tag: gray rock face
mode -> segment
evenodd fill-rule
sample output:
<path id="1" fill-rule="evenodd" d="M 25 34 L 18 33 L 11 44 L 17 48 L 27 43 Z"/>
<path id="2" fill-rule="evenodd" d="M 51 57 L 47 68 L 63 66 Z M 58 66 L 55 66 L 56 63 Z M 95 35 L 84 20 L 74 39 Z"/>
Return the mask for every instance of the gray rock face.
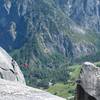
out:
<path id="1" fill-rule="evenodd" d="M 77 99 L 78 100 L 100 100 L 100 94 L 99 96 L 100 90 L 100 68 L 97 67 L 93 64 L 89 62 L 85 62 L 82 67 L 80 73 L 79 79 L 80 81 L 78 83 L 77 90 L 78 88 L 77 92 L 78 90 Z M 93 99 L 88 99 L 90 98 L 95 98 Z"/>
<path id="2" fill-rule="evenodd" d="M 25 85 L 21 84 L 8 81 L 1 79 L 0 80 L 0 100 L 65 100 L 65 99 L 55 96 L 41 90 L 29 87 Z"/>
<path id="3" fill-rule="evenodd" d="M 23 75 L 20 69 L 19 68 L 18 64 L 14 61 L 12 61 L 12 58 L 8 55 L 6 51 L 0 47 L 0 78 L 7 80 L 19 82 L 25 84 L 25 80 Z"/>
<path id="4" fill-rule="evenodd" d="M 100 1 L 98 0 L 53 0 L 55 1 L 50 1 L 54 4 L 55 2 L 55 5 L 61 8 L 64 12 L 65 13 L 73 20 L 78 24 L 88 29 L 92 29 L 91 28 L 95 31 L 100 32 L 99 26 L 100 26 Z M 31 5 L 29 6 L 35 5 L 36 1 L 34 0 L 35 1 L 29 0 L 16 0 L 18 1 L 14 2 L 16 4 L 17 8 L 17 12 L 19 16 L 22 16 L 26 14 L 28 9 L 29 9 L 28 6 Z M 13 2 L 10 0 L 3 0 L 5 1 L 4 4 L 5 9 L 8 13 L 9 14 Z M 80 8 L 79 6 L 80 4 Z"/>
<path id="5" fill-rule="evenodd" d="M 75 22 L 84 27 L 88 29 L 91 29 L 97 32 L 100 32 L 99 25 L 100 27 L 100 1 L 98 0 L 77 0 L 75 1 L 73 0 L 73 2 L 71 10 L 71 17 Z M 80 8 L 79 6 L 80 4 Z"/>
<path id="6" fill-rule="evenodd" d="M 30 65 L 35 66 L 46 66 L 50 65 L 55 66 L 59 66 L 59 64 L 57 65 L 53 65 L 57 62 L 54 62 L 51 57 L 51 55 L 63 55 L 62 59 L 65 58 L 64 61 L 65 62 L 67 57 L 70 63 L 74 58 L 84 56 L 90 55 L 98 51 L 98 46 L 97 48 L 98 42 L 98 37 L 94 35 L 96 33 L 90 34 L 89 32 L 89 35 L 86 29 L 85 31 L 86 25 L 92 25 L 92 21 L 96 22 L 97 23 L 94 19 L 92 20 L 87 12 L 86 11 L 92 13 L 91 8 L 92 10 L 92 5 L 94 5 L 94 1 L 92 0 L 1 0 L 0 3 L 0 33 L 1 31 L 0 38 L 0 44 L 3 48 L 9 52 L 12 51 L 12 53 L 15 49 L 19 49 L 19 54 L 24 62 L 28 62 Z M 41 59 L 41 55 L 43 55 L 46 61 L 47 62 L 52 62 L 52 63 L 44 65 L 44 63 Z M 26 49 L 22 51 L 27 51 L 29 56 L 30 55 L 32 56 L 28 57 L 26 53 L 22 55 L 21 50 L 22 49 Z M 84 12 L 86 15 L 87 20 L 85 20 L 84 14 L 80 14 Z M 86 2 L 86 7 L 89 7 L 85 10 L 85 4 Z M 95 13 L 91 16 L 96 16 Z M 49 59 L 48 61 L 48 56 L 51 60 L 51 61 Z M 88 22 L 87 23 L 87 24 L 84 23 Z M 78 6 L 81 5 L 80 7 Z M 91 28 L 92 29 L 95 27 Z M 33 49 L 28 49 L 31 48 Z M 16 59 L 17 61 L 17 56 Z M 36 63 L 39 62 L 38 64 Z"/>
<path id="7" fill-rule="evenodd" d="M 75 22 L 80 25 L 86 28 L 87 29 L 98 32 L 100 32 L 100 28 L 99 30 L 100 24 L 100 0 L 55 0 L 57 4 L 61 7 L 64 12 L 65 13 Z"/>
<path id="8" fill-rule="evenodd" d="M 74 57 L 78 58 L 84 55 L 84 56 L 91 55 L 95 53 L 96 49 L 95 45 L 91 43 L 87 43 L 84 41 L 81 42 L 76 44 L 74 44 L 74 51 L 73 49 L 74 53 L 73 52 L 74 56 Z"/>

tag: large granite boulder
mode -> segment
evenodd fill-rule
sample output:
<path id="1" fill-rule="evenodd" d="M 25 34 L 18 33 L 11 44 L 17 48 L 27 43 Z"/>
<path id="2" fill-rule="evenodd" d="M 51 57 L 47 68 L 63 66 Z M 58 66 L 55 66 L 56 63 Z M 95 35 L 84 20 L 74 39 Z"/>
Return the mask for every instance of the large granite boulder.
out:
<path id="1" fill-rule="evenodd" d="M 80 71 L 79 79 L 75 82 L 77 82 L 77 91 L 76 100 L 100 100 L 100 68 L 95 66 L 95 65 L 89 62 L 85 62 L 82 66 L 81 70 Z"/>
<path id="2" fill-rule="evenodd" d="M 23 75 L 17 63 L 15 63 L 17 62 L 13 60 L 12 57 L 10 57 L 6 51 L 0 47 L 0 78 L 7 80 L 18 82 L 25 84 L 25 80 Z"/>
<path id="3" fill-rule="evenodd" d="M 0 100 L 67 100 L 62 98 L 61 98 L 57 96 L 51 95 L 51 94 L 38 89 L 32 88 L 27 86 L 23 84 L 21 84 L 17 82 L 13 82 L 2 79 L 0 79 Z"/>

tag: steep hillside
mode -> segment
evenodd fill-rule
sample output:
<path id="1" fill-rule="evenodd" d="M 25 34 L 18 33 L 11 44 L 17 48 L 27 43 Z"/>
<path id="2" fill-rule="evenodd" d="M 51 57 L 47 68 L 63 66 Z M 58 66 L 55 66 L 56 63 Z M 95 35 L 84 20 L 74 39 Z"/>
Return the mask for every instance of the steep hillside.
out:
<path id="1" fill-rule="evenodd" d="M 88 30 L 92 29 L 90 30 L 95 31 L 99 33 L 100 31 L 100 27 L 99 29 L 100 25 L 100 0 L 54 0 L 63 11 L 66 15 L 67 15 L 75 22 L 79 25 L 81 25 L 81 26 L 86 28 L 87 30 L 90 29 Z"/>
<path id="2" fill-rule="evenodd" d="M 64 1 L 56 0 L 50 0 L 52 1 L 46 0 L 33 0 L 35 1 L 29 0 L 24 0 L 20 1 L 18 0 L 14 1 L 8 0 L 3 0 L 5 1 L 0 1 L 1 6 L 0 7 L 0 19 L 1 17 L 0 24 L 0 33 L 1 31 L 0 38 L 0 45 L 6 49 L 6 50 L 10 51 L 14 49 L 20 48 L 24 48 L 29 50 L 29 48 L 33 48 L 32 49 L 30 53 L 34 53 L 33 54 L 32 58 L 36 58 L 40 59 L 41 58 L 37 57 L 41 55 L 47 58 L 48 56 L 61 55 L 66 58 L 66 57 L 71 58 L 75 57 L 79 56 L 78 57 L 82 56 L 82 54 L 87 55 L 91 54 L 96 51 L 96 47 L 95 45 L 97 41 L 97 34 L 92 33 L 84 29 L 84 27 L 80 27 L 80 26 L 75 24 L 76 20 L 74 22 L 72 17 L 72 20 L 71 17 L 71 12 L 70 14 L 69 12 L 70 16 L 65 13 L 65 10 L 68 12 L 67 8 L 65 9 L 64 8 L 69 5 L 70 7 L 71 5 L 70 4 L 71 2 L 63 0 Z M 72 2 L 73 5 L 71 6 L 75 7 L 74 4 L 74 2 Z M 74 11 L 74 10 L 76 9 L 71 10 Z M 29 47 L 26 46 L 28 45 Z"/>

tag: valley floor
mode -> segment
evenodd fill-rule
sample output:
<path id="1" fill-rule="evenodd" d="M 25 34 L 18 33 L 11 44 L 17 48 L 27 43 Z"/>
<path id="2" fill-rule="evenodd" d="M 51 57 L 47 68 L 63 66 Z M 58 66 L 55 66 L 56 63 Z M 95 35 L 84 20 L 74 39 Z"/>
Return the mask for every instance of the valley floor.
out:
<path id="1" fill-rule="evenodd" d="M 69 81 L 64 84 L 65 83 L 57 83 L 54 85 L 49 87 L 46 91 L 47 91 L 55 95 L 56 95 L 60 96 L 69 100 L 74 100 L 71 98 L 74 98 L 76 85 L 75 82 L 76 79 L 77 81 L 77 77 L 78 78 L 81 66 L 82 65 L 76 64 L 78 65 L 69 66 L 70 73 L 70 77 Z M 99 67 L 100 67 L 100 62 L 95 62 L 95 65 Z"/>

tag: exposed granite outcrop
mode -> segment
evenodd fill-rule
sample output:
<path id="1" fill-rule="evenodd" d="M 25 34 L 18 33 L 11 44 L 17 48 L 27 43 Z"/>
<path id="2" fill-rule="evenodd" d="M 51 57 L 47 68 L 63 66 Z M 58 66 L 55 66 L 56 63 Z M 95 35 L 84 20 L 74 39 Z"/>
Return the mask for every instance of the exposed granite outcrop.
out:
<path id="1" fill-rule="evenodd" d="M 66 100 L 57 96 L 51 95 L 51 94 L 38 89 L 33 88 L 26 86 L 26 85 L 14 82 L 11 82 L 6 80 L 0 79 L 0 100 Z"/>
<path id="2" fill-rule="evenodd" d="M 100 68 L 97 67 L 93 64 L 89 62 L 85 62 L 82 66 L 79 77 L 79 80 L 77 80 L 77 84 L 78 82 L 77 87 L 77 95 L 76 98 L 77 96 L 76 100 L 100 100 L 100 94 L 99 96 L 100 90 Z"/>
<path id="3" fill-rule="evenodd" d="M 23 75 L 17 63 L 16 64 L 16 60 L 15 62 L 12 57 L 8 55 L 8 54 L 5 50 L 0 47 L 0 78 L 7 80 L 18 82 L 23 83 L 25 84 L 25 80 Z"/>

